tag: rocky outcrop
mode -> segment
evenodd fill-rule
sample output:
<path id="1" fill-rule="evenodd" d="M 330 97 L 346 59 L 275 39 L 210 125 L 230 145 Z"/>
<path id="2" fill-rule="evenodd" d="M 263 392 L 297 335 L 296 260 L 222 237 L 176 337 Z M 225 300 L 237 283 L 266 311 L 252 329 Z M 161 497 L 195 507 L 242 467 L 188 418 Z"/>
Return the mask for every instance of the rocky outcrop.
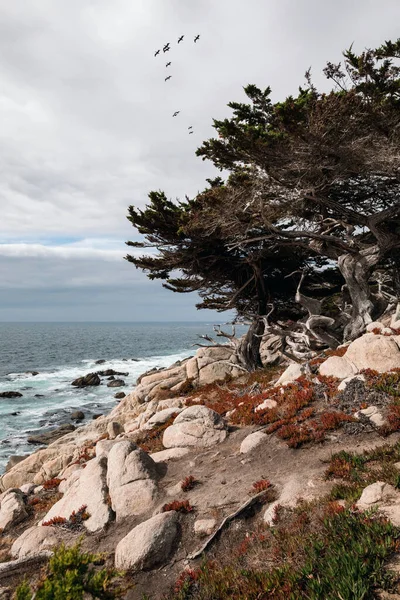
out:
<path id="1" fill-rule="evenodd" d="M 133 443 L 128 441 L 121 441 L 112 446 L 108 456 L 108 469 L 107 480 L 112 508 L 115 512 L 117 521 L 131 515 L 139 515 L 147 512 L 156 499 L 157 493 L 157 487 L 156 483 L 157 475 L 156 463 L 142 450 Z"/>
<path id="2" fill-rule="evenodd" d="M 200 446 L 198 447 L 210 446 L 222 442 L 227 436 L 226 424 L 220 415 L 214 411 L 202 405 L 196 405 L 185 409 L 175 419 L 173 424 L 165 430 L 163 437 L 163 444 L 165 448 L 192 446 Z"/>
<path id="3" fill-rule="evenodd" d="M 358 371 L 354 364 L 350 363 L 345 357 L 334 356 L 330 357 L 320 365 L 319 371 L 322 376 L 333 377 L 343 380 L 346 379 L 351 379 Z"/>
<path id="4" fill-rule="evenodd" d="M 98 386 L 101 383 L 99 375 L 96 373 L 90 373 L 86 375 L 78 378 L 72 382 L 72 385 L 78 387 Z"/>
<path id="5" fill-rule="evenodd" d="M 5 531 L 27 518 L 28 514 L 25 506 L 23 493 L 19 490 L 15 489 L 16 490 L 9 490 L 0 496 L 0 530 Z"/>
<path id="6" fill-rule="evenodd" d="M 20 559 L 40 554 L 43 550 L 51 550 L 62 542 L 66 543 L 66 538 L 73 538 L 73 536 L 64 530 L 54 527 L 33 526 L 24 531 L 14 542 L 11 548 L 11 554 L 13 558 Z"/>
<path id="7" fill-rule="evenodd" d="M 106 479 L 107 469 L 107 458 L 103 455 L 87 462 L 86 467 L 80 476 L 67 491 L 61 500 L 55 503 L 41 522 L 44 522 L 58 516 L 68 519 L 73 511 L 78 511 L 82 506 L 86 506 L 86 509 L 90 516 L 88 520 L 84 521 L 85 527 L 90 531 L 96 531 L 103 528 L 111 519 L 111 513 L 110 508 L 107 502 L 108 491 Z"/>
<path id="8" fill-rule="evenodd" d="M 294 382 L 303 375 L 307 373 L 307 366 L 297 363 L 291 363 L 285 370 L 280 377 L 276 383 L 277 386 L 281 385 L 284 386 Z"/>
<path id="9" fill-rule="evenodd" d="M 159 514 L 142 523 L 136 527 L 118 543 L 115 552 L 115 567 L 119 570 L 125 570 L 134 572 L 141 570 L 147 570 L 164 563 L 170 555 L 178 535 L 178 517 L 176 511 L 170 511 L 165 513 Z"/>
<path id="10" fill-rule="evenodd" d="M 174 407 L 170 408 L 167 408 L 156 413 L 151 416 L 145 425 L 145 429 L 150 429 L 156 426 L 161 425 L 165 423 L 174 416 L 176 416 L 183 411 L 181 408 Z"/>
<path id="11" fill-rule="evenodd" d="M 65 444 L 61 449 L 54 445 L 36 452 L 25 458 L 6 473 L 0 477 L 0 490 L 3 491 L 15 487 L 19 487 L 26 483 L 32 483 L 35 477 L 39 472 L 45 463 L 63 455 L 70 456 L 76 450 L 76 446 L 71 444 Z"/>
<path id="12" fill-rule="evenodd" d="M 351 343 L 345 355 L 346 360 L 354 364 L 358 370 L 367 369 L 372 369 L 382 373 L 396 368 L 400 368 L 400 336 L 375 335 L 371 333 L 362 336 Z"/>
<path id="13" fill-rule="evenodd" d="M 75 431 L 76 427 L 71 424 L 64 424 L 59 427 L 48 432 L 40 434 L 29 436 L 26 441 L 31 444 L 47 445 L 58 439 L 62 437 L 67 433 Z"/>
<path id="14" fill-rule="evenodd" d="M 400 367 L 400 335 L 393 335 L 368 333 L 353 341 L 348 347 L 346 352 L 343 357 L 335 356 L 330 357 L 320 365 L 319 371 L 321 375 L 332 376 L 343 380 L 353 377 L 359 372 L 365 369 L 371 369 L 380 372 L 386 372 Z"/>

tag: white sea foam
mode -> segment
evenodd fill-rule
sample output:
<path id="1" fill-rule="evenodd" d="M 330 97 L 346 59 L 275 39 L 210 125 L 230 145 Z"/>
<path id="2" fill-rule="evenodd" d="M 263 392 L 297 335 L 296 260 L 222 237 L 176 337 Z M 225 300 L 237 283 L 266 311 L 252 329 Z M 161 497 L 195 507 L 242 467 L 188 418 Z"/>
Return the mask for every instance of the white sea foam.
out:
<path id="1" fill-rule="evenodd" d="M 0 391 L 19 391 L 24 395 L 20 398 L 0 399 L 0 473 L 4 468 L 10 454 L 23 454 L 33 451 L 35 447 L 27 444 L 27 435 L 36 433 L 58 425 L 63 422 L 70 422 L 67 415 L 76 410 L 83 410 L 89 420 L 95 412 L 99 413 L 110 410 L 115 404 L 114 394 L 118 391 L 130 392 L 134 388 L 138 376 L 151 369 L 166 367 L 193 354 L 193 351 L 188 350 L 169 355 L 157 355 L 134 360 L 113 359 L 97 365 L 96 360 L 86 359 L 75 365 L 64 365 L 57 368 L 41 371 L 37 376 L 30 373 L 9 373 L 0 380 Z M 124 380 L 126 385 L 120 388 L 108 388 L 106 379 L 102 379 L 102 385 L 89 388 L 76 388 L 71 385 L 73 380 L 90 372 L 104 371 L 109 369 L 130 374 L 119 377 Z M 42 397 L 35 397 L 36 393 Z"/>

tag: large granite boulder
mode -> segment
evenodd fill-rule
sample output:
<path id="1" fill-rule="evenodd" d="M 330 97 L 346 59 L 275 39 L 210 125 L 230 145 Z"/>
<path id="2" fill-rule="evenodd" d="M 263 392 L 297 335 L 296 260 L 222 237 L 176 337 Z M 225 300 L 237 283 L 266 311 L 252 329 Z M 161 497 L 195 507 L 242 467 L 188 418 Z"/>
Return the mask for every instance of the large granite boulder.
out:
<path id="1" fill-rule="evenodd" d="M 319 371 L 322 376 L 333 377 L 337 378 L 342 380 L 352 378 L 358 371 L 357 367 L 352 363 L 348 360 L 346 356 L 341 357 L 337 356 L 331 356 L 324 361 L 319 367 Z"/>
<path id="2" fill-rule="evenodd" d="M 207 447 L 224 441 L 227 435 L 226 424 L 220 415 L 214 411 L 202 405 L 196 405 L 184 409 L 176 418 L 173 424 L 165 430 L 163 437 L 163 444 L 165 448 L 183 447 L 190 446 Z"/>
<path id="3" fill-rule="evenodd" d="M 108 491 L 106 479 L 107 471 L 107 458 L 103 455 L 86 462 L 86 467 L 75 482 L 69 488 L 61 500 L 55 503 L 41 522 L 46 522 L 57 516 L 63 517 L 68 519 L 73 511 L 78 511 L 84 504 L 90 516 L 88 520 L 84 521 L 85 527 L 90 531 L 96 531 L 104 527 L 111 520 L 111 512 L 107 501 L 108 495 Z"/>
<path id="4" fill-rule="evenodd" d="M 65 530 L 56 527 L 46 526 L 34 526 L 25 530 L 14 542 L 11 548 L 11 554 L 13 558 L 21 559 L 37 555 L 46 550 L 51 550 L 63 542 L 65 543 L 68 540 L 73 540 L 75 536 Z"/>
<path id="5" fill-rule="evenodd" d="M 115 551 L 115 567 L 119 570 L 135 571 L 148 570 L 161 564 L 165 563 L 171 553 L 178 534 L 178 515 L 174 510 L 157 515 L 135 527 L 132 531 L 119 542 Z"/>
<path id="6" fill-rule="evenodd" d="M 155 501 L 157 494 L 157 470 L 156 463 L 142 450 L 131 441 L 122 441 L 113 445 L 108 454 L 108 469 L 107 480 L 112 507 L 116 514 L 117 521 L 128 516 L 143 514 L 148 511 Z"/>
<path id="7" fill-rule="evenodd" d="M 344 358 L 353 363 L 358 370 L 369 369 L 375 370 L 379 372 L 386 372 L 400 367 L 400 336 L 388 336 L 371 334 L 366 334 L 352 342 L 349 346 Z"/>
<path id="8" fill-rule="evenodd" d="M 27 518 L 28 514 L 25 506 L 23 493 L 19 490 L 15 489 L 16 490 L 9 490 L 2 495 L 0 501 L 0 530 L 7 530 Z"/>

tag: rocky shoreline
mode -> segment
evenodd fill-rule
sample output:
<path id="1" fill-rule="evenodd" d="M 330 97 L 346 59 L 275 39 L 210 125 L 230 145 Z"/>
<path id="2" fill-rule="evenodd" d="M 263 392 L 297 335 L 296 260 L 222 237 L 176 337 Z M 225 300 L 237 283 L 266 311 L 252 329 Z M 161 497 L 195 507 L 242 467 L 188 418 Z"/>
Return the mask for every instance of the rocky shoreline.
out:
<path id="1" fill-rule="evenodd" d="M 19 582 L 29 568 L 29 560 L 39 557 L 63 542 L 72 545 L 84 532 L 84 547 L 105 550 L 112 565 L 134 577 L 136 588 L 125 597 L 134 599 L 141 597 L 145 580 L 157 599 L 157 578 L 167 576 L 169 586 L 181 570 L 197 559 L 202 537 L 214 542 L 214 533 L 242 512 L 242 508 L 248 502 L 249 489 L 257 481 L 260 488 L 259 493 L 265 498 L 260 523 L 272 525 L 277 506 L 293 507 L 299 499 L 323 497 L 333 487 L 323 476 L 326 467 L 320 462 L 342 448 L 362 448 L 383 444 L 388 436 L 397 441 L 396 412 L 387 389 L 389 379 L 382 379 L 380 374 L 397 373 L 400 368 L 400 336 L 393 322 L 390 327 L 381 323 L 372 323 L 368 332 L 342 349 L 305 364 L 279 364 L 279 339 L 271 336 L 262 347 L 265 369 L 253 380 L 237 364 L 230 346 L 200 348 L 195 356 L 161 370 L 154 370 L 139 377 L 136 388 L 129 393 L 111 411 L 88 424 L 75 427 L 11 467 L 0 477 L 0 528 L 2 529 L 4 563 L 0 569 L 0 580 L 9 592 L 15 584 L 15 565 L 20 564 L 18 579 Z M 360 499 L 359 508 L 378 505 L 396 526 L 400 526 L 400 493 L 388 483 L 365 489 Z M 266 498 L 260 492 L 272 488 L 275 491 Z M 194 484 L 186 490 L 182 483 L 185 479 Z M 76 515 L 80 515 L 79 527 L 75 527 Z"/>

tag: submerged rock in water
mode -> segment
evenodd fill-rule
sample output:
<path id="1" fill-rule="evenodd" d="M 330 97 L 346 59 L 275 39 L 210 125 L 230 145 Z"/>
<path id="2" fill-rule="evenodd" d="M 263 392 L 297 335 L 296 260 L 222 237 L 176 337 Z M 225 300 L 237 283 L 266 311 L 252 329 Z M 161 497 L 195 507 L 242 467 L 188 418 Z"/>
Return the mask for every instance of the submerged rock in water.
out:
<path id="1" fill-rule="evenodd" d="M 85 416 L 83 412 L 79 410 L 78 410 L 71 413 L 70 418 L 77 421 L 83 420 Z"/>
<path id="2" fill-rule="evenodd" d="M 51 431 L 41 434 L 30 436 L 28 437 L 27 442 L 31 444 L 43 444 L 47 445 L 61 437 L 66 434 L 75 430 L 77 428 L 71 424 L 65 424 Z"/>
<path id="3" fill-rule="evenodd" d="M 97 375 L 104 377 L 115 376 L 127 376 L 130 374 L 127 372 L 119 372 L 112 369 L 106 369 L 108 370 L 101 371 L 97 371 Z"/>
<path id="4" fill-rule="evenodd" d="M 107 387 L 121 387 L 127 385 L 124 383 L 126 382 L 121 379 L 114 379 L 107 384 Z"/>
<path id="5" fill-rule="evenodd" d="M 18 398 L 23 396 L 23 394 L 19 392 L 13 391 L 6 391 L 0 393 L 0 398 Z"/>
<path id="6" fill-rule="evenodd" d="M 95 364 L 103 364 L 107 361 L 104 359 L 99 359 L 95 361 Z"/>
<path id="7" fill-rule="evenodd" d="M 78 387 L 96 386 L 100 385 L 100 378 L 98 374 L 96 373 L 90 373 L 86 375 L 78 378 L 72 382 L 72 385 Z"/>
<path id="8" fill-rule="evenodd" d="M 125 392 L 120 391 L 122 392 L 117 392 L 114 396 L 114 398 L 118 399 L 122 399 L 126 396 Z"/>

